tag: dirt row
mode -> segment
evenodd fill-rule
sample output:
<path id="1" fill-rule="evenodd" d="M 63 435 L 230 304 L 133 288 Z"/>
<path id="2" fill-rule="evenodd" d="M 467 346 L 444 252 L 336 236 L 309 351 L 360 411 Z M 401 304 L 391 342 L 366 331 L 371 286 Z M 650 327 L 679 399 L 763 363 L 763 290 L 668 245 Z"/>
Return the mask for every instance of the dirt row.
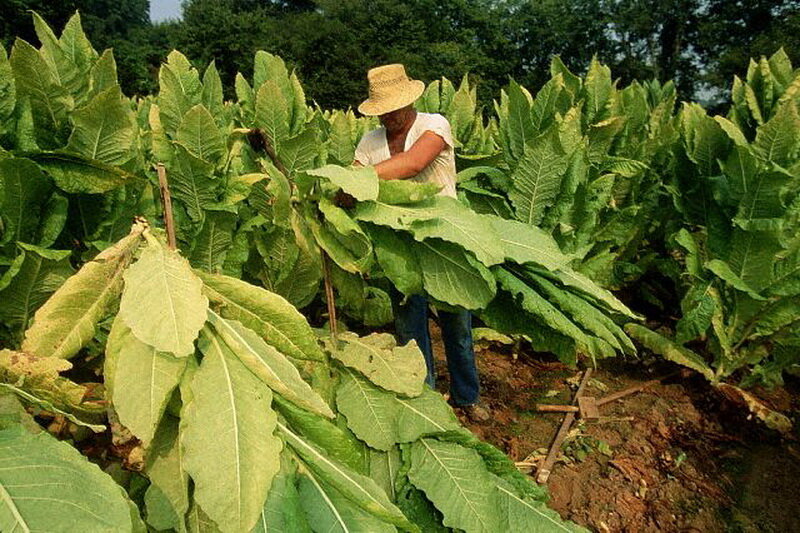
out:
<path id="1" fill-rule="evenodd" d="M 548 481 L 550 506 L 566 518 L 599 532 L 800 532 L 800 433 L 783 438 L 746 418 L 742 411 L 723 402 L 701 379 L 676 377 L 601 408 L 601 420 L 575 424 L 563 447 L 562 454 Z M 492 413 L 492 421 L 476 425 L 462 415 L 462 420 L 474 433 L 508 453 L 521 469 L 535 474 L 535 466 L 549 447 L 563 416 L 535 412 L 536 403 L 569 404 L 580 373 L 540 354 L 522 354 L 515 358 L 507 348 L 480 347 L 476 348 L 482 388 L 482 399 Z M 669 373 L 676 369 L 658 361 L 622 363 L 616 360 L 599 365 L 588 385 L 587 394 L 600 397 Z M 771 391 L 755 391 L 772 406 L 800 422 L 800 388 L 796 382 Z M 432 325 L 440 391 L 447 394 L 448 384 L 442 344 L 436 326 Z"/>

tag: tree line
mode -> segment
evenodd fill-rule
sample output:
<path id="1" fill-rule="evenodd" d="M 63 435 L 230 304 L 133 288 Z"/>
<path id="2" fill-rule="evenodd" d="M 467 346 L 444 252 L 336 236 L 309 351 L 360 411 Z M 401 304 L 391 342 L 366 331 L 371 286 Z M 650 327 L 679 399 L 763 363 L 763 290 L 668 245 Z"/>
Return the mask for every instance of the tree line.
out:
<path id="1" fill-rule="evenodd" d="M 711 107 L 725 99 L 733 75 L 742 75 L 750 57 L 769 55 L 782 45 L 794 63 L 800 60 L 800 0 L 547 0 L 214 0 L 183 0 L 181 21 L 149 22 L 149 0 L 63 0 L 0 0 L 0 39 L 9 50 L 15 35 L 36 43 L 29 10 L 35 10 L 57 29 L 78 9 L 87 35 L 98 49 L 113 47 L 123 90 L 129 95 L 155 92 L 159 65 L 171 49 L 180 49 L 201 67 L 214 59 L 226 88 L 231 88 L 237 70 L 249 77 L 254 52 L 260 48 L 279 55 L 300 72 L 310 98 L 323 106 L 344 108 L 356 105 L 366 94 L 364 75 L 369 67 L 390 62 L 403 62 L 412 76 L 428 82 L 442 76 L 455 80 L 467 73 L 478 83 L 480 101 L 487 106 L 510 77 L 535 90 L 550 77 L 548 65 L 556 53 L 573 71 L 584 72 L 594 54 L 611 68 L 624 84 L 634 79 L 674 79 L 681 98 L 701 101 Z"/>

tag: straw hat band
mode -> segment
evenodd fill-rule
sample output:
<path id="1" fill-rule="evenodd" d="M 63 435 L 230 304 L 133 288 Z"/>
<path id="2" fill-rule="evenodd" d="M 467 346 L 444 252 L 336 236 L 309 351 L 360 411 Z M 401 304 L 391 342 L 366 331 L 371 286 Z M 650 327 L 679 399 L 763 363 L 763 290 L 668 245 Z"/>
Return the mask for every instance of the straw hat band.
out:
<path id="1" fill-rule="evenodd" d="M 402 82 L 407 82 L 411 80 L 405 75 L 390 79 L 382 80 L 371 82 L 369 89 L 380 88 L 396 84 Z"/>

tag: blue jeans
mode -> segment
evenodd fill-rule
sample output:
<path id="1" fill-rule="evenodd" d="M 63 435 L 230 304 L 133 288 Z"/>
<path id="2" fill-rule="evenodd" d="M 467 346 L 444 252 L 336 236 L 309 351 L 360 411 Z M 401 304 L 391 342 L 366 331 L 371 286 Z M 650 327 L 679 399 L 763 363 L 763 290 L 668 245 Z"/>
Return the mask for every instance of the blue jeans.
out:
<path id="1" fill-rule="evenodd" d="M 479 382 L 473 347 L 471 320 L 471 313 L 467 311 L 453 313 L 438 310 L 450 379 L 450 393 L 454 403 L 458 406 L 465 406 L 477 403 L 479 396 Z M 428 370 L 426 381 L 431 388 L 435 388 L 435 369 L 428 323 L 428 303 L 426 297 L 419 295 L 409 296 L 405 304 L 398 303 L 401 297 L 398 292 L 393 299 L 395 318 L 396 333 L 401 345 L 405 344 L 412 339 L 416 341 L 425 358 Z"/>

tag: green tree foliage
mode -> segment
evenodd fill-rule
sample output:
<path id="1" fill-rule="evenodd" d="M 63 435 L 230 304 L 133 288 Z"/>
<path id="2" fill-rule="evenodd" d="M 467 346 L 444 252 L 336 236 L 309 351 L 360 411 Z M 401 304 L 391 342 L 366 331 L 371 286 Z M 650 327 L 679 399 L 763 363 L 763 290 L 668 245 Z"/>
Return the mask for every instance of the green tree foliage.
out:
<path id="1" fill-rule="evenodd" d="M 457 80 L 468 72 L 478 82 L 479 100 L 486 108 L 510 76 L 534 90 L 549 80 L 548 64 L 558 54 L 567 67 L 581 74 L 594 55 L 610 67 L 623 83 L 653 78 L 663 82 L 673 79 L 682 98 L 700 98 L 720 105 L 734 74 L 743 75 L 748 58 L 771 54 L 782 45 L 795 63 L 800 23 L 799 0 L 667 0 L 655 3 L 638 0 L 503 1 L 483 0 L 415 0 L 404 2 L 385 0 L 313 0 L 256 2 L 251 0 L 190 0 L 184 3 L 182 20 L 155 24 L 148 22 L 148 1 L 72 0 L 65 2 L 42 2 L 38 0 L 0 0 L 0 38 L 8 48 L 16 35 L 30 42 L 36 38 L 27 9 L 37 10 L 52 26 L 61 27 L 76 9 L 81 12 L 87 34 L 99 49 L 113 47 L 119 63 L 120 84 L 126 94 L 147 94 L 156 90 L 159 62 L 173 48 L 181 49 L 200 67 L 215 60 L 228 98 L 233 98 L 233 81 L 237 72 L 251 76 L 251 58 L 257 49 L 280 55 L 302 74 L 309 97 L 323 106 L 345 108 L 357 104 L 364 96 L 363 72 L 374 65 L 391 62 L 404 62 L 412 75 L 429 82 L 442 76 Z"/>

